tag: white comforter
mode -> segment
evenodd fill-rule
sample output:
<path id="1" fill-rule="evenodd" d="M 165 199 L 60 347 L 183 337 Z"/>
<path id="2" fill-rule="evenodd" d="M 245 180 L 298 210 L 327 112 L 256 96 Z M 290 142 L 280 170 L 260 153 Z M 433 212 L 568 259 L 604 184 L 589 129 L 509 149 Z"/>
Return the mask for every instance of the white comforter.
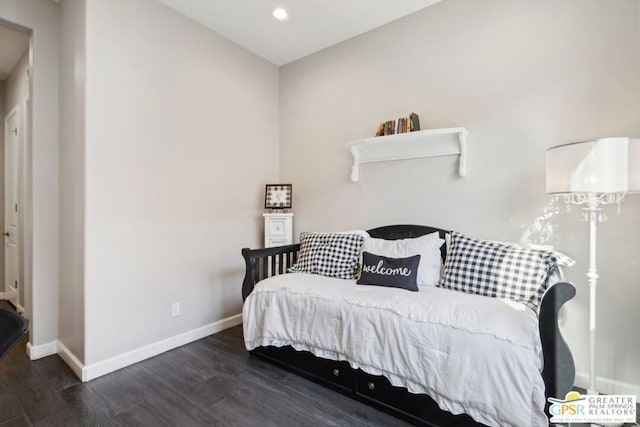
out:
<path id="1" fill-rule="evenodd" d="M 374 286 L 356 285 L 354 280 L 333 279 L 317 275 L 295 273 L 276 276 L 259 282 L 243 305 L 244 340 L 248 350 L 267 345 L 280 346 L 290 345 L 299 350 L 307 350 L 320 357 L 347 361 L 353 366 L 374 375 L 384 375 L 396 386 L 406 387 L 412 393 L 427 393 L 444 409 L 455 414 L 466 413 L 478 421 L 489 425 L 510 426 L 548 426 L 544 410 L 544 384 L 539 373 L 542 367 L 540 342 L 536 315 L 522 304 L 432 287 L 423 287 L 417 292 Z"/>

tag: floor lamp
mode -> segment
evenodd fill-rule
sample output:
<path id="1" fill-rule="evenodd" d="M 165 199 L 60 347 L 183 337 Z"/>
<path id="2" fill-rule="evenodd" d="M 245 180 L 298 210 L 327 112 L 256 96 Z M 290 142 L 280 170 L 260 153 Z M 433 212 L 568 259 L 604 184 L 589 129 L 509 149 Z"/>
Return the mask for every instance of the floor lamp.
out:
<path id="1" fill-rule="evenodd" d="M 546 153 L 546 194 L 562 195 L 567 205 L 579 205 L 583 207 L 585 220 L 589 222 L 589 265 L 587 273 L 589 289 L 589 366 L 590 382 L 587 394 L 596 394 L 596 370 L 595 366 L 596 340 L 596 292 L 598 276 L 596 265 L 596 242 L 597 223 L 607 219 L 602 210 L 604 205 L 617 204 L 620 210 L 620 204 L 627 193 L 640 191 L 640 139 L 621 138 L 605 138 L 593 141 L 573 143 L 550 148 Z"/>

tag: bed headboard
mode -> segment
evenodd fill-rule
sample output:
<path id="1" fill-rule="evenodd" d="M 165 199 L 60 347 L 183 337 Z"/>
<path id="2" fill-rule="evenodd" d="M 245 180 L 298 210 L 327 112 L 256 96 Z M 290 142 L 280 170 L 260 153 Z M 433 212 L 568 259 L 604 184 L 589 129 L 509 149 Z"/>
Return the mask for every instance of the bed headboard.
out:
<path id="1" fill-rule="evenodd" d="M 393 240 L 418 237 L 435 232 L 438 232 L 441 238 L 445 240 L 445 234 L 450 232 L 447 230 L 429 226 L 415 225 L 393 225 L 389 226 L 383 226 L 368 230 L 367 231 L 372 238 L 380 238 L 388 240 Z M 446 245 L 444 244 L 440 247 L 442 259 L 446 260 Z"/>

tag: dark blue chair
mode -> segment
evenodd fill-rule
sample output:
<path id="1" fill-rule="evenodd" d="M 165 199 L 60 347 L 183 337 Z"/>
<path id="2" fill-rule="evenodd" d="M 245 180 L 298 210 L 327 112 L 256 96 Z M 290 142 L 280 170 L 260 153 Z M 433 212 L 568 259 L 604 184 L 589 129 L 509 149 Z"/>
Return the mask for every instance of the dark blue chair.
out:
<path id="1" fill-rule="evenodd" d="M 28 331 L 28 321 L 21 316 L 11 311 L 4 309 L 0 309 L 0 359 L 6 355 L 9 351 Z"/>

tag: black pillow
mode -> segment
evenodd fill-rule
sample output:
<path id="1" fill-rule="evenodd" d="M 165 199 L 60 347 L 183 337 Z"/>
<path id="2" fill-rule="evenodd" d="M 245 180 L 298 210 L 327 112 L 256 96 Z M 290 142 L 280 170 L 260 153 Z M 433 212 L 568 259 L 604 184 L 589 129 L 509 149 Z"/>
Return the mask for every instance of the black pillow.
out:
<path id="1" fill-rule="evenodd" d="M 418 291 L 417 280 L 418 268 L 420 260 L 420 255 L 416 255 L 408 258 L 394 258 L 376 255 L 365 251 L 363 257 L 361 275 L 356 284 L 365 285 L 374 285 L 400 288 L 412 291 Z"/>

